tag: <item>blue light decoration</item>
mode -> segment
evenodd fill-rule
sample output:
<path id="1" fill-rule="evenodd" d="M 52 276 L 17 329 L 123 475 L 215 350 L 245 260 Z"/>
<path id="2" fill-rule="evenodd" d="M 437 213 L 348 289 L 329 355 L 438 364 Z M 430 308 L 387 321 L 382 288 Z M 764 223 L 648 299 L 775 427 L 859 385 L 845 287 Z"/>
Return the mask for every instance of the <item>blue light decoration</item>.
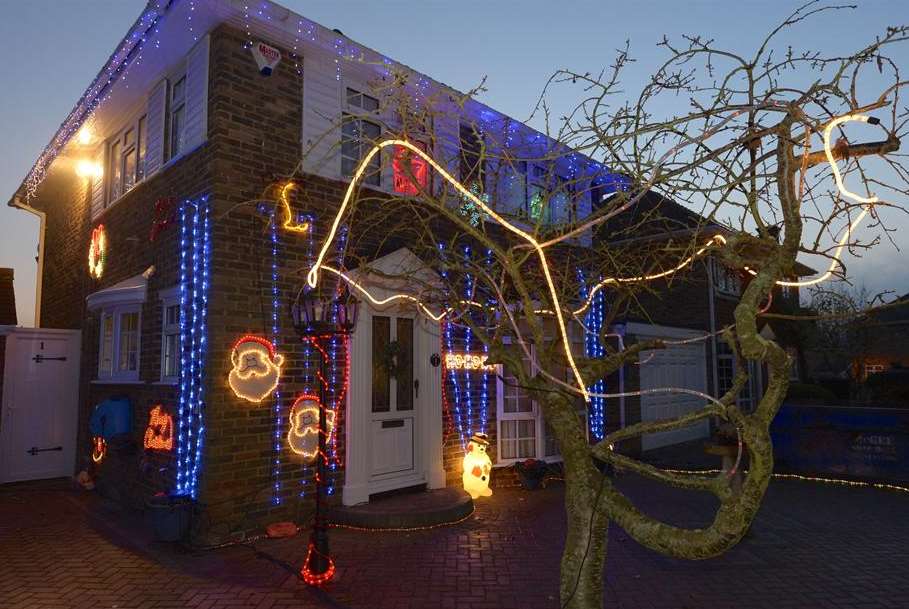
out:
<path id="1" fill-rule="evenodd" d="M 279 237 L 277 222 L 277 210 L 273 209 L 271 213 L 270 232 L 271 243 L 272 297 L 272 322 L 271 326 L 272 342 L 276 351 L 279 347 L 280 329 L 279 321 L 280 297 L 280 291 L 278 281 Z M 281 504 L 281 483 L 280 479 L 281 459 L 284 432 L 283 427 L 282 407 L 280 385 L 273 392 L 274 402 L 275 430 L 273 440 L 274 460 L 272 469 L 273 485 L 273 502 L 276 506 Z"/>
<path id="2" fill-rule="evenodd" d="M 456 371 L 446 367 L 448 374 L 448 383 L 452 386 L 453 398 L 452 403 L 444 405 L 449 409 L 454 408 L 454 420 L 462 450 L 466 450 L 466 439 L 464 423 L 460 407 L 461 405 L 461 393 Z M 444 340 L 444 349 L 446 353 L 452 353 L 454 345 L 454 339 L 452 327 L 452 323 L 448 321 L 445 317 L 441 323 Z M 441 275 L 443 279 L 448 279 L 447 263 L 445 262 L 446 252 L 444 243 L 439 243 L 438 248 L 443 261 L 442 266 Z M 447 398 L 448 393 L 446 390 L 445 394 Z M 443 366 L 445 359 L 443 356 Z"/>
<path id="3" fill-rule="evenodd" d="M 603 290 L 598 290 L 594 296 L 590 307 L 584 317 L 585 333 L 585 355 L 590 358 L 601 358 L 606 356 L 606 349 L 600 340 L 600 334 L 604 322 L 605 296 Z M 588 427 L 590 435 L 597 441 L 602 440 L 605 435 L 605 421 L 606 399 L 595 395 L 591 395 L 588 418 Z M 593 394 L 605 394 L 607 388 L 605 379 L 599 379 L 587 388 Z M 589 289 L 585 280 L 583 271 L 578 269 L 581 296 L 582 300 L 587 300 Z"/>
<path id="4" fill-rule="evenodd" d="M 180 338 L 181 362 L 179 380 L 180 392 L 177 428 L 177 465 L 175 494 L 197 499 L 198 494 L 198 480 L 205 434 L 204 413 L 205 407 L 204 384 L 203 380 L 207 347 L 207 313 L 211 246 L 210 207 L 207 195 L 193 201 L 184 201 L 180 209 Z"/>
<path id="5" fill-rule="evenodd" d="M 473 416 L 473 400 L 471 384 L 471 376 L 472 372 L 465 367 L 464 372 L 464 378 L 467 419 L 466 437 L 471 437 L 474 423 Z M 465 324 L 463 330 L 464 353 L 471 353 L 472 332 L 470 324 Z M 473 300 L 473 278 L 469 273 L 465 273 L 465 289 L 464 296 L 465 300 Z M 471 260 L 471 248 L 464 245 L 463 252 L 465 264 L 465 268 L 468 268 Z M 466 445 L 466 438 L 464 440 Z"/>
<path id="6" fill-rule="evenodd" d="M 340 422 L 338 416 L 345 398 L 347 384 L 346 371 L 347 360 L 349 353 L 347 346 L 348 337 L 342 336 L 332 336 L 328 342 L 329 372 L 328 387 L 326 393 L 331 398 L 331 409 L 334 413 L 335 429 L 331 436 L 328 446 L 328 456 L 329 473 L 326 488 L 326 495 L 333 495 L 335 491 L 334 481 L 336 472 L 338 468 L 337 431 Z M 338 268 L 344 268 L 344 256 L 348 234 L 347 227 L 342 225 L 337 242 L 336 261 Z M 340 347 L 344 347 L 344 368 L 339 371 L 338 358 Z M 337 322 L 337 308 L 332 306 L 332 322 Z M 335 292 L 336 297 L 340 291 L 341 283 L 339 279 Z M 338 381 L 339 372 L 341 376 L 340 388 Z"/>

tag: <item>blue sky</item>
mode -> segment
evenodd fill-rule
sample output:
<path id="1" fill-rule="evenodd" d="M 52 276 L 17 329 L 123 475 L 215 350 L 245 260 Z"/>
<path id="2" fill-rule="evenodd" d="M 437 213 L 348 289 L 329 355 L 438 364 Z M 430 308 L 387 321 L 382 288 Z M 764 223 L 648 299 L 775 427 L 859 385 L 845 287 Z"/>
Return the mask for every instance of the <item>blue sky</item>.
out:
<path id="1" fill-rule="evenodd" d="M 330 28 L 337 28 L 353 39 L 461 90 L 470 89 L 486 75 L 488 90 L 481 100 L 515 118 L 527 118 L 547 78 L 558 68 L 569 67 L 577 71 L 598 71 L 613 59 L 615 50 L 629 40 L 636 61 L 627 72 L 626 90 L 633 95 L 665 54 L 654 45 L 663 37 L 695 32 L 716 39 L 718 44 L 750 55 L 765 33 L 796 7 L 799 3 L 702 1 L 620 2 L 572 0 L 517 0 L 441 2 L 432 1 L 284 0 L 280 3 Z M 3 3 L 4 16 L 0 23 L 0 102 L 0 176 L 0 266 L 14 266 L 20 324 L 32 324 L 37 220 L 23 212 L 7 208 L 5 204 L 56 129 L 146 3 L 142 0 L 32 0 Z M 859 11 L 842 12 L 816 18 L 780 42 L 832 54 L 853 52 L 908 14 L 902 1 L 861 2 Z M 892 289 L 901 294 L 909 291 L 909 269 L 905 255 L 886 243 L 871 254 L 849 265 L 850 274 L 873 290 Z M 554 92 L 552 101 L 556 109 L 567 109 L 579 92 L 565 89 Z M 899 227 L 895 240 L 908 246 L 909 221 L 893 213 L 889 219 Z M 904 71 L 909 69 L 908 44 L 897 58 Z"/>

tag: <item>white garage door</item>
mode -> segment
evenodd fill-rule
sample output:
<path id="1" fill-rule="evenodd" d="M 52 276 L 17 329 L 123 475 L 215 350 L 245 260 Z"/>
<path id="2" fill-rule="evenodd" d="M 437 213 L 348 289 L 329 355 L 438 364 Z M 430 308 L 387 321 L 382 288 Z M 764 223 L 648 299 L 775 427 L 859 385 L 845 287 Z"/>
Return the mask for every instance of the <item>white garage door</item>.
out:
<path id="1" fill-rule="evenodd" d="M 680 345 L 668 345 L 665 349 L 641 352 L 641 390 L 670 387 L 679 387 L 706 392 L 706 354 L 704 341 Z M 703 399 L 689 394 L 671 393 L 660 393 L 641 396 L 641 415 L 643 421 L 670 419 L 701 408 L 705 405 Z M 646 450 L 707 437 L 709 433 L 709 421 L 705 419 L 692 425 L 675 430 L 645 435 L 642 440 L 642 448 Z M 663 338 L 669 340 L 698 336 L 702 333 L 672 328 L 664 328 L 656 326 L 644 326 L 637 332 L 628 331 L 637 335 L 639 339 Z"/>

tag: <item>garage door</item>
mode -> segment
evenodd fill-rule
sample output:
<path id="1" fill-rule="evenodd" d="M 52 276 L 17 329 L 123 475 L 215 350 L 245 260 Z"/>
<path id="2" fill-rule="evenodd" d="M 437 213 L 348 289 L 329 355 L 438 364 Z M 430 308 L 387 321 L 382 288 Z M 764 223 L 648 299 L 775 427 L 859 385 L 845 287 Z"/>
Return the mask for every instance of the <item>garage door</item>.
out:
<path id="1" fill-rule="evenodd" d="M 641 389 L 679 387 L 706 392 L 706 360 L 705 343 L 699 342 L 681 345 L 668 345 L 666 349 L 641 352 Z M 704 399 L 687 394 L 670 393 L 661 393 L 641 396 L 641 415 L 643 421 L 670 419 L 704 407 Z M 707 437 L 709 433 L 709 421 L 705 419 L 687 427 L 665 432 L 644 435 L 642 448 L 646 450 Z M 638 339 L 662 338 L 668 340 L 676 340 L 685 336 L 697 336 L 698 334 L 676 329 L 668 329 L 664 333 L 654 327 L 649 334 L 637 333 Z"/>

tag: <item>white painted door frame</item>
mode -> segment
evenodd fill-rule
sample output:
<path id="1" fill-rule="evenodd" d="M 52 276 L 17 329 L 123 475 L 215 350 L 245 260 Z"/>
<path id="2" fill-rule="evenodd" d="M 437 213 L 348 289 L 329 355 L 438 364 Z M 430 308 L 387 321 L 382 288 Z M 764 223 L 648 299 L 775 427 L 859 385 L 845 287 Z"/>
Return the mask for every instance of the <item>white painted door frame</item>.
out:
<path id="1" fill-rule="evenodd" d="M 0 407 L 0 483 L 36 479 L 70 476 L 74 473 L 77 436 L 81 331 L 34 328 L 13 328 L 5 331 L 6 341 L 2 400 Z M 40 431 L 31 430 L 30 425 L 44 425 Z"/>
<path id="2" fill-rule="evenodd" d="M 369 501 L 370 495 L 390 490 L 423 484 L 430 488 L 441 488 L 445 486 L 445 472 L 442 459 L 442 405 L 441 366 L 432 366 L 432 354 L 438 354 L 440 349 L 440 335 L 439 324 L 417 313 L 414 307 L 394 304 L 378 308 L 361 300 L 359 321 L 350 339 L 350 378 L 345 409 L 345 477 L 342 492 L 342 504 L 355 505 Z M 403 475 L 373 476 L 372 451 L 372 318 L 375 314 L 393 317 L 412 317 L 414 321 L 414 380 L 419 381 L 419 390 L 414 402 L 415 418 L 414 439 L 414 469 Z M 419 264 L 418 260 L 406 250 L 398 251 L 374 262 L 369 266 L 389 274 L 400 272 L 402 266 Z M 368 274 L 352 272 L 360 283 L 365 285 L 376 298 L 383 299 L 401 290 L 400 286 L 385 286 L 378 280 L 371 282 Z"/>

